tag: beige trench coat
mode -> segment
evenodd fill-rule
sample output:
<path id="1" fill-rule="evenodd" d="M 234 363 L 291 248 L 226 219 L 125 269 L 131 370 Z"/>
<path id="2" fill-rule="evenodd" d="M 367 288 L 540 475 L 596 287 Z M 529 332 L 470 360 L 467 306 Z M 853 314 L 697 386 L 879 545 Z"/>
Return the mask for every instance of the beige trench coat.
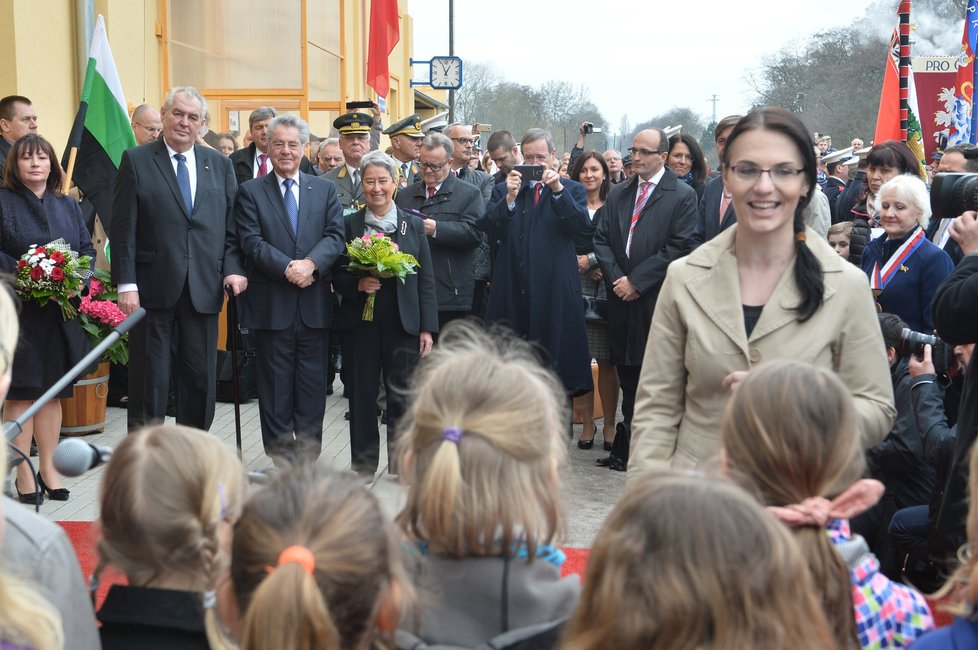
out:
<path id="1" fill-rule="evenodd" d="M 822 264 L 825 284 L 824 301 L 816 315 L 801 324 L 792 310 L 800 301 L 792 263 L 775 288 L 749 339 L 746 335 L 734 245 L 736 225 L 670 266 L 655 309 L 636 397 L 629 472 L 658 468 L 694 468 L 718 456 L 720 449 L 720 426 L 729 391 L 723 388 L 722 381 L 732 371 L 748 371 L 768 360 L 794 359 L 833 369 L 850 389 L 855 401 L 863 445 L 869 447 L 881 441 L 893 424 L 895 412 L 890 373 L 873 299 L 864 272 L 842 259 L 812 230 L 807 228 L 807 244 Z"/>

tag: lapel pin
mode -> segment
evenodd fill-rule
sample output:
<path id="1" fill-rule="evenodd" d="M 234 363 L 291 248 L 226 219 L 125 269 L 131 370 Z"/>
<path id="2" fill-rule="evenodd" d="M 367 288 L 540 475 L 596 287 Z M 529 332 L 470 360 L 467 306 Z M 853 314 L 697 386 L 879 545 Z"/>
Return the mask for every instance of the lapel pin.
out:
<path id="1" fill-rule="evenodd" d="M 401 236 L 406 235 L 407 226 L 407 222 L 402 220 L 400 228 L 400 232 Z"/>
<path id="2" fill-rule="evenodd" d="M 909 270 L 908 266 L 902 265 L 898 269 L 902 272 L 908 272 Z"/>

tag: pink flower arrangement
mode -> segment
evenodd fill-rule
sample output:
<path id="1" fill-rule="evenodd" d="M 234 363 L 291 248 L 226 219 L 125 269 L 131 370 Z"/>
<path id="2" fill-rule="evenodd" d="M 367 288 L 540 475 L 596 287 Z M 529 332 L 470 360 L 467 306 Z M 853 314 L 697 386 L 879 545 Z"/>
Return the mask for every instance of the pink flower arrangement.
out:
<path id="1" fill-rule="evenodd" d="M 107 271 L 95 269 L 95 277 L 90 281 L 89 294 L 82 297 L 79 309 L 79 321 L 93 346 L 97 345 L 112 333 L 115 328 L 126 319 L 117 304 L 117 292 Z M 125 365 L 128 361 L 128 335 L 124 335 L 111 346 L 102 358 L 118 365 Z"/>
<path id="2" fill-rule="evenodd" d="M 125 317 L 116 303 L 104 300 L 92 300 L 90 295 L 82 297 L 79 311 L 102 323 L 114 328 L 124 321 Z M 93 284 L 99 281 L 93 279 Z M 92 293 L 94 293 L 94 287 L 92 287 Z"/>

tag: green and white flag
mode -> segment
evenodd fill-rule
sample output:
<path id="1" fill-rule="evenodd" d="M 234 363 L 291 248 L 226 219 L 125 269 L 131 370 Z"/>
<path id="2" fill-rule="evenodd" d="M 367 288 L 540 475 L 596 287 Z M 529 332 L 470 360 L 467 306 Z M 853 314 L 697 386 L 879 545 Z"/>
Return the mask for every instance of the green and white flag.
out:
<path id="1" fill-rule="evenodd" d="M 111 217 L 113 190 L 117 171 L 123 152 L 136 144 L 118 74 L 107 38 L 103 17 L 99 15 L 95 26 L 80 104 L 61 165 L 67 170 L 71 149 L 77 148 L 73 180 L 95 208 L 106 228 Z"/>

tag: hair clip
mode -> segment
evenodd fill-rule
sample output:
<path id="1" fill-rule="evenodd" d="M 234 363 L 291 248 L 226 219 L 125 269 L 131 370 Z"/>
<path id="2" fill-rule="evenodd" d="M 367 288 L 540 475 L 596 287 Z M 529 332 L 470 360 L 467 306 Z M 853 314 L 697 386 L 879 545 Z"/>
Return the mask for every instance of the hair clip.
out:
<path id="1" fill-rule="evenodd" d="M 216 606 L 217 602 L 216 593 L 214 590 L 207 590 L 202 593 L 202 602 L 204 610 L 212 609 Z"/>
<path id="2" fill-rule="evenodd" d="M 795 234 L 795 241 L 800 242 L 805 242 L 806 240 L 806 232 L 802 231 Z"/>
<path id="3" fill-rule="evenodd" d="M 217 484 L 217 489 L 219 498 L 220 508 L 220 517 L 222 520 L 225 519 L 228 510 L 227 506 L 225 490 L 223 483 L 219 482 Z"/>
<path id="4" fill-rule="evenodd" d="M 463 429 L 456 427 L 447 427 L 442 430 L 442 440 L 447 440 L 457 444 L 463 435 Z"/>

